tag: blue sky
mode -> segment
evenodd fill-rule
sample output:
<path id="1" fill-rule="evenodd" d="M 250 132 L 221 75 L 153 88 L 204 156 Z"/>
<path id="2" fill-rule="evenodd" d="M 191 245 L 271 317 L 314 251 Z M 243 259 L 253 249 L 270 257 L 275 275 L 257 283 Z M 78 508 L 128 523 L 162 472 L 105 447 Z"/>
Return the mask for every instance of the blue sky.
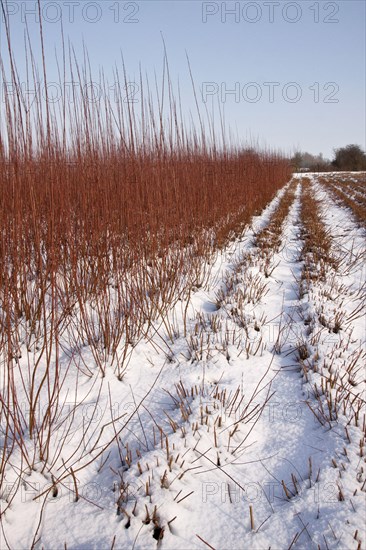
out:
<path id="1" fill-rule="evenodd" d="M 198 100 L 203 109 L 213 103 L 224 111 L 226 122 L 241 139 L 247 139 L 289 152 L 298 149 L 331 157 L 333 148 L 355 143 L 365 146 L 365 2 L 348 0 L 334 2 L 301 0 L 297 2 L 273 1 L 242 2 L 165 1 L 148 0 L 132 2 L 113 0 L 91 1 L 43 0 L 42 15 L 47 53 L 48 78 L 57 80 L 54 50 L 60 53 L 60 18 L 62 14 L 65 36 L 70 38 L 77 52 L 81 53 L 84 39 L 95 73 L 102 67 L 111 76 L 114 63 L 120 63 L 121 49 L 127 65 L 129 83 L 136 83 L 136 100 L 139 96 L 137 80 L 139 65 L 153 78 L 154 70 L 160 75 L 163 57 L 162 34 L 166 43 L 172 79 L 180 82 L 184 113 L 195 109 L 186 57 L 188 53 L 198 93 Z M 35 0 L 8 1 L 7 9 L 12 30 L 13 44 L 20 72 L 24 69 L 23 48 L 24 22 L 27 18 L 31 36 L 37 40 L 35 6 Z M 4 45 L 4 25 L 1 21 L 1 45 Z"/>

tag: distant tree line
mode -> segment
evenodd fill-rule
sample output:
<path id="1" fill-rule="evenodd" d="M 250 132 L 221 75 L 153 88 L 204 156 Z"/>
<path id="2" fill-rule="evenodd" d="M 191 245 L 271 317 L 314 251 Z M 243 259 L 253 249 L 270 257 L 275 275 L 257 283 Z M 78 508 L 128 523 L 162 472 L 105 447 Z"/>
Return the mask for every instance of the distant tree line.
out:
<path id="1" fill-rule="evenodd" d="M 291 163 L 296 171 L 326 172 L 329 171 L 366 171 L 366 154 L 359 145 L 351 144 L 334 150 L 334 158 L 330 160 L 323 157 L 322 153 L 315 155 L 305 152 L 296 152 L 291 159 Z"/>

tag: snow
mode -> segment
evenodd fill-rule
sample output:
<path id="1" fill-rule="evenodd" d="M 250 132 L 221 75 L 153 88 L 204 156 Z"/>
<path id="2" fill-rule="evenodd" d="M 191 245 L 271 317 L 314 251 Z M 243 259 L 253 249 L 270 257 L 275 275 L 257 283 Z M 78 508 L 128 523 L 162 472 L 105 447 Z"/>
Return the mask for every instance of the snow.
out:
<path id="1" fill-rule="evenodd" d="M 255 246 L 256 233 L 266 227 L 289 186 L 285 187 L 235 242 L 217 254 L 205 286 L 192 293 L 189 303 L 179 301 L 173 311 L 150 327 L 150 337 L 140 341 L 133 349 L 125 375 L 120 382 L 112 370 L 106 369 L 105 377 L 87 375 L 89 369 L 96 374 L 94 355 L 87 349 L 72 352 L 66 346 L 58 362 L 65 379 L 59 395 L 62 405 L 52 436 L 50 468 L 45 469 L 41 463 L 32 471 L 21 459 L 19 451 L 14 450 L 0 498 L 2 510 L 1 548 L 90 549 L 125 548 L 198 549 L 210 546 L 216 549 L 271 549 L 363 548 L 365 543 L 365 459 L 359 448 L 364 435 L 366 331 L 365 300 L 365 233 L 352 218 L 351 212 L 334 203 L 327 190 L 318 183 L 316 174 L 294 175 L 295 197 L 282 227 L 281 247 L 270 256 L 271 274 L 266 278 L 262 268 L 262 251 Z M 341 261 L 338 271 L 329 268 L 327 280 L 311 283 L 303 297 L 298 289 L 303 267 L 301 213 L 302 177 L 310 178 L 315 197 L 320 201 L 322 218 L 332 237 L 332 254 Z M 323 426 L 314 415 L 320 403 L 314 396 L 315 386 L 320 389 L 322 374 L 338 373 L 338 383 L 353 376 L 353 405 L 347 400 L 343 388 L 337 419 Z M 344 320 L 338 333 L 330 331 L 319 320 L 332 318 L 340 311 Z M 308 348 L 307 376 L 299 358 L 300 342 Z M 19 368 L 27 369 L 29 351 L 20 349 Z M 358 426 L 349 411 L 361 403 Z M 27 448 L 32 454 L 32 442 L 27 440 Z M 255 292 L 263 284 L 262 296 Z M 348 370 L 354 358 L 356 368 Z M 253 300 L 245 300 L 251 290 Z M 330 390 L 335 399 L 336 385 Z M 251 526 L 250 508 L 255 522 Z M 48 490 L 57 479 L 53 492 Z M 42 403 L 47 403 L 46 391 Z"/>

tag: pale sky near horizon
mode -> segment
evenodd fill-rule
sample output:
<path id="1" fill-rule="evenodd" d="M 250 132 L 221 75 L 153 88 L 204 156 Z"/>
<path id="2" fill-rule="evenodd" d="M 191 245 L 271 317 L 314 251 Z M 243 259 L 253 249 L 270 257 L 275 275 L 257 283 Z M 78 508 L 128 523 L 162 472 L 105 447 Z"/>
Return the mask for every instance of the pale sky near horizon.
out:
<path id="1" fill-rule="evenodd" d="M 195 109 L 186 57 L 188 53 L 198 94 L 198 102 L 203 110 L 214 101 L 225 113 L 226 124 L 240 137 L 290 153 L 297 149 L 331 158 L 333 148 L 356 142 L 365 149 L 365 2 L 361 0 L 324 1 L 302 0 L 297 2 L 273 1 L 216 2 L 155 0 L 132 1 L 108 0 L 94 1 L 42 0 L 42 17 L 46 47 L 46 58 L 49 80 L 57 79 L 54 51 L 60 52 L 60 19 L 62 14 L 65 35 L 72 42 L 78 55 L 82 56 L 83 39 L 97 75 L 100 67 L 111 76 L 114 63 L 120 63 L 120 50 L 126 61 L 129 82 L 137 84 L 129 89 L 139 98 L 138 80 L 139 62 L 148 75 L 161 74 L 163 55 L 162 34 L 166 43 L 172 80 L 180 82 L 182 93 L 182 108 L 185 113 Z M 23 45 L 26 18 L 32 39 L 38 41 L 34 0 L 8 1 L 6 9 L 9 16 L 14 50 L 20 71 L 24 70 Z M 4 24 L 1 16 L 1 46 L 4 47 Z"/>

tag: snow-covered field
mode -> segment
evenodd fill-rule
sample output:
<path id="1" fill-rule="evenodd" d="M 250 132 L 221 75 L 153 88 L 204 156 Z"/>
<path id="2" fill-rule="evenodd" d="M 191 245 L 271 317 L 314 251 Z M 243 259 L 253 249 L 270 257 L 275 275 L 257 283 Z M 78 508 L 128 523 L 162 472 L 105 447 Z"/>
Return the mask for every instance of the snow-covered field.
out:
<path id="1" fill-rule="evenodd" d="M 366 175 L 352 175 L 353 184 L 347 192 L 347 174 L 330 184 L 331 175 L 296 174 L 260 215 L 254 218 L 241 237 L 216 254 L 212 264 L 205 266 L 204 284 L 178 303 L 170 313 L 149 327 L 145 336 L 132 348 L 125 374 L 119 381 L 113 369 L 106 369 L 102 378 L 91 350 L 70 347 L 74 326 L 71 318 L 54 361 L 58 376 L 56 409 L 48 410 L 56 386 L 38 384 L 42 389 L 34 416 L 43 418 L 50 429 L 36 430 L 8 450 L 0 496 L 1 510 L 1 548 L 88 549 L 263 549 L 365 549 L 366 479 L 365 439 L 366 287 L 366 228 L 351 207 L 342 201 L 341 192 L 363 209 L 366 190 Z M 28 365 L 38 365 L 35 374 L 41 382 L 44 371 L 37 361 L 56 351 L 24 344 L 17 352 L 17 368 L 5 378 L 6 358 L 1 358 L 1 406 L 5 405 L 9 381 L 20 388 L 27 386 L 20 378 L 33 377 Z M 26 393 L 17 399 L 25 416 L 30 414 Z M 6 422 L 0 431 L 0 444 L 6 440 Z M 38 448 L 47 449 L 47 457 L 34 454 Z M 10 407 L 2 419 L 12 417 Z"/>

